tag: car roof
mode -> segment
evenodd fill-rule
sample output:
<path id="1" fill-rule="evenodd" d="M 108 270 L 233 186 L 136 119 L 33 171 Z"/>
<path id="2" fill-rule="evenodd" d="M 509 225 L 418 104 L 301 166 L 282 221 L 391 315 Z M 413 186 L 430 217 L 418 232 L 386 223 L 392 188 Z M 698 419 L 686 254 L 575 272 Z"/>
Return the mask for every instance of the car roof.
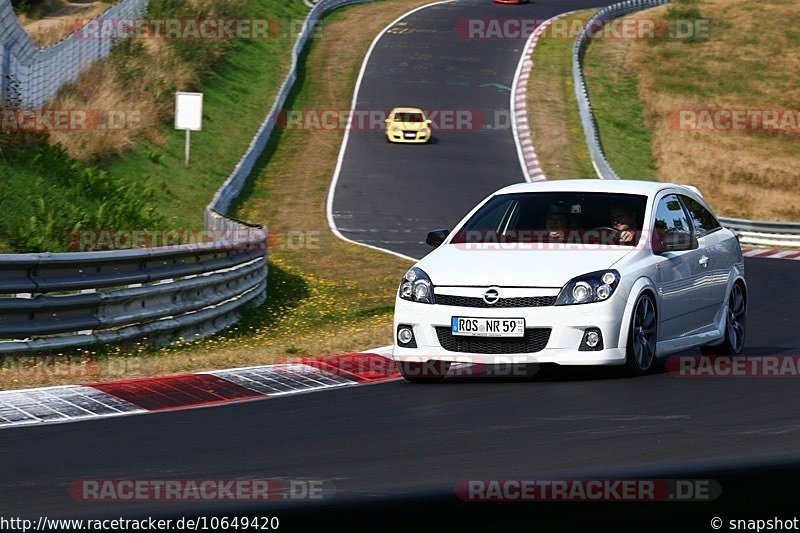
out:
<path id="1" fill-rule="evenodd" d="M 422 109 L 411 107 L 397 107 L 392 109 L 392 113 L 423 113 Z"/>
<path id="2" fill-rule="evenodd" d="M 620 179 L 568 179 L 566 180 L 552 180 L 529 183 L 522 183 L 511 185 L 499 190 L 495 194 L 506 194 L 532 192 L 587 192 L 633 194 L 652 196 L 665 189 L 676 188 L 702 196 L 698 189 L 692 186 L 652 181 Z"/>

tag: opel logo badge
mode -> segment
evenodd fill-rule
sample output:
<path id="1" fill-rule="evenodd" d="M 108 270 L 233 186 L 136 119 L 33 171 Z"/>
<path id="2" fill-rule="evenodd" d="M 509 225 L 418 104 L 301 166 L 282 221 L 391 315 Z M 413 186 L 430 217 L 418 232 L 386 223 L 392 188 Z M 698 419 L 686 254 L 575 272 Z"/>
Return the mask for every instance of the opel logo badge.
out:
<path id="1" fill-rule="evenodd" d="M 493 288 L 489 288 L 483 295 L 483 301 L 490 305 L 496 304 L 499 299 L 499 292 Z"/>

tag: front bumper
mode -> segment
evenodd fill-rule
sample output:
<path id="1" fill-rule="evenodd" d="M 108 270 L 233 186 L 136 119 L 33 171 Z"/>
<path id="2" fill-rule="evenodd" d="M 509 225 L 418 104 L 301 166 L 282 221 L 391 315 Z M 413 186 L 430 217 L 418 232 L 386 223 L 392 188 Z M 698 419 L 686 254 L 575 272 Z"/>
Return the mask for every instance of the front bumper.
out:
<path id="1" fill-rule="evenodd" d="M 394 342 L 393 357 L 394 361 L 423 362 L 432 360 L 481 364 L 532 363 L 553 363 L 561 365 L 616 365 L 625 364 L 627 327 L 622 327 L 625 301 L 615 293 L 608 301 L 604 302 L 579 305 L 505 308 L 480 308 L 418 303 L 396 298 L 394 321 Z M 525 328 L 550 328 L 550 334 L 544 349 L 531 353 L 469 353 L 450 351 L 443 348 L 436 333 L 436 326 L 449 328 L 453 316 L 489 318 L 525 318 Z M 597 328 L 602 332 L 603 348 L 599 350 L 585 351 L 578 350 L 587 328 Z M 402 347 L 395 337 L 400 324 L 412 326 L 417 348 Z"/>
<path id="2" fill-rule="evenodd" d="M 399 143 L 427 143 L 430 139 L 430 131 L 424 133 L 420 131 L 415 132 L 415 137 L 411 138 L 404 137 L 404 131 L 396 132 L 389 130 L 386 133 L 387 138 L 392 142 Z"/>

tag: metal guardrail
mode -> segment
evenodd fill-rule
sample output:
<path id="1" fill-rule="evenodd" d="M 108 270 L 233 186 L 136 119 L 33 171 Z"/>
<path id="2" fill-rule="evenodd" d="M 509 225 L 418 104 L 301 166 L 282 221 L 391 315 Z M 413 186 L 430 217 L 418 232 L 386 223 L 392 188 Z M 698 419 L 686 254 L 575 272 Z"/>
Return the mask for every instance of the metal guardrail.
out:
<path id="1" fill-rule="evenodd" d="M 591 33 L 600 29 L 609 20 L 639 10 L 666 4 L 670 0 L 629 0 L 600 9 L 593 16 L 589 18 L 576 39 L 573 48 L 572 68 L 574 88 L 581 121 L 587 146 L 592 163 L 598 176 L 602 179 L 620 179 L 608 162 L 602 148 L 595 118 L 593 114 L 583 73 L 582 59 L 587 46 L 591 38 Z"/>
<path id="2" fill-rule="evenodd" d="M 272 107 L 245 153 L 204 211 L 205 229 L 219 238 L 213 242 L 157 248 L 94 252 L 16 254 L 0 254 L 0 354 L 64 350 L 99 344 L 146 338 L 151 343 L 165 343 L 180 338 L 191 340 L 215 333 L 236 323 L 244 305 L 265 301 L 267 286 L 267 228 L 236 220 L 224 214 L 241 192 L 247 178 L 263 150 L 297 76 L 297 60 L 315 24 L 326 10 L 365 0 L 322 0 L 309 12 L 292 51 L 291 66 Z"/>
<path id="3" fill-rule="evenodd" d="M 12 295 L 0 300 L 0 353 L 66 349 L 98 342 L 120 341 L 145 336 L 157 342 L 208 335 L 232 323 L 240 306 L 260 296 L 266 289 L 264 249 L 258 250 L 256 240 L 245 239 L 237 242 L 181 245 L 173 249 L 125 250 L 109 252 L 86 252 L 55 254 L 24 254 L 0 256 L 0 271 L 3 275 L 0 292 Z"/>
<path id="4" fill-rule="evenodd" d="M 273 105 L 252 141 L 248 149 L 226 181 L 214 197 L 209 206 L 218 212 L 226 212 L 233 201 L 239 194 L 255 164 L 267 143 L 296 79 L 297 73 L 297 61 L 306 43 L 311 36 L 314 25 L 325 12 L 347 4 L 362 3 L 370 0 L 320 0 L 309 12 L 299 33 L 298 38 L 291 54 L 291 63 L 288 74 L 280 88 Z"/>
<path id="5" fill-rule="evenodd" d="M 796 248 L 800 246 L 800 223 L 775 221 L 760 221 L 723 217 L 719 217 L 719 222 L 739 235 L 740 242 L 745 245 L 758 246 L 772 246 Z"/>
<path id="6" fill-rule="evenodd" d="M 583 55 L 591 38 L 591 33 L 600 29 L 607 21 L 629 13 L 666 4 L 670 0 L 630 0 L 609 6 L 598 11 L 590 18 L 579 34 L 574 44 L 572 65 L 574 88 L 585 139 L 591 160 L 598 177 L 602 179 L 621 179 L 609 163 L 602 148 L 583 73 Z M 738 234 L 742 244 L 756 246 L 800 247 L 800 223 L 760 221 L 720 217 L 722 224 Z"/>

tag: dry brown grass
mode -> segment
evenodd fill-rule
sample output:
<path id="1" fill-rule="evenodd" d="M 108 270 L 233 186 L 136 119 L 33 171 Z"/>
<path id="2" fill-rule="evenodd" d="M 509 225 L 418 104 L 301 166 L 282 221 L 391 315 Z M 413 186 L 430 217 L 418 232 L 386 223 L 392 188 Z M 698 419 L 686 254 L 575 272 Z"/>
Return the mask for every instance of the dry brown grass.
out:
<path id="1" fill-rule="evenodd" d="M 59 0 L 48 3 L 43 11 L 37 14 L 35 19 L 22 14 L 18 16 L 20 23 L 26 31 L 35 45 L 39 47 L 45 47 L 56 43 L 71 33 L 75 28 L 74 24 L 96 17 L 111 6 L 115 2 L 91 2 L 81 6 L 71 5 L 65 0 Z"/>
<path id="2" fill-rule="evenodd" d="M 144 53 L 127 57 L 122 65 L 107 58 L 95 63 L 73 83 L 63 88 L 48 106 L 53 109 L 90 110 L 105 123 L 110 116 L 127 117 L 122 127 L 111 127 L 82 132 L 55 130 L 50 133 L 50 143 L 63 145 L 70 156 L 87 163 L 91 163 L 123 154 L 143 137 L 157 145 L 161 144 L 160 127 L 172 111 L 172 86 L 184 91 L 198 82 L 197 76 L 173 49 L 160 40 L 142 40 Z M 120 80 L 120 71 L 141 71 L 146 63 L 149 76 L 135 76 Z"/>
<path id="3" fill-rule="evenodd" d="M 44 369 L 30 371 L 26 374 L 6 373 L 2 382 L 6 389 L 179 373 L 291 361 L 306 355 L 345 353 L 392 343 L 392 310 L 397 282 L 410 263 L 393 256 L 340 241 L 328 229 L 325 211 L 325 200 L 343 135 L 339 130 L 285 131 L 255 180 L 254 191 L 236 215 L 249 221 L 268 224 L 272 235 L 278 236 L 279 243 L 270 250 L 271 278 L 270 294 L 275 295 L 285 287 L 292 291 L 304 285 L 307 294 L 296 300 L 297 307 L 278 314 L 268 325 L 252 317 L 227 335 L 153 352 L 137 347 L 116 349 L 117 355 L 83 367 L 69 362 L 56 371 Z M 325 22 L 321 38 L 313 44 L 306 63 L 306 71 L 315 73 L 305 79 L 300 106 L 313 109 L 349 109 L 356 77 L 367 49 L 374 36 L 389 22 L 415 6 L 426 4 L 430 0 L 389 0 L 374 4 L 357 5 L 342 9 Z M 315 238 L 314 246 L 296 249 L 280 245 L 280 237 L 290 230 L 307 232 Z"/>
<path id="4" fill-rule="evenodd" d="M 50 134 L 50 143 L 62 145 L 70 156 L 86 163 L 94 163 L 122 155 L 143 138 L 159 146 L 162 142 L 160 127 L 173 113 L 173 97 L 175 90 L 186 90 L 200 84 L 199 66 L 189 61 L 170 43 L 162 39 L 143 39 L 130 43 L 117 44 L 126 51 L 115 49 L 110 57 L 96 62 L 73 83 L 62 88 L 47 107 L 54 109 L 89 110 L 100 118 L 100 123 L 109 125 L 93 131 L 79 132 L 56 130 Z M 246 10 L 246 0 L 192 0 L 190 4 L 200 16 L 214 18 L 222 10 L 241 13 Z M 204 43 L 204 61 L 212 65 L 221 59 L 227 43 Z M 125 117 L 121 124 L 111 124 L 110 116 Z"/>
<path id="5" fill-rule="evenodd" d="M 700 187 L 720 215 L 762 219 L 800 220 L 800 133 L 757 131 L 686 131 L 669 127 L 666 118 L 671 111 L 685 109 L 797 109 L 800 101 L 800 10 L 795 0 L 702 0 L 699 4 L 701 17 L 712 20 L 711 36 L 706 42 L 688 43 L 673 40 L 654 43 L 639 40 L 630 49 L 630 64 L 638 71 L 639 91 L 654 132 L 653 154 L 656 160 L 659 180 L 694 184 Z M 667 8 L 659 8 L 634 17 L 663 16 Z"/>

